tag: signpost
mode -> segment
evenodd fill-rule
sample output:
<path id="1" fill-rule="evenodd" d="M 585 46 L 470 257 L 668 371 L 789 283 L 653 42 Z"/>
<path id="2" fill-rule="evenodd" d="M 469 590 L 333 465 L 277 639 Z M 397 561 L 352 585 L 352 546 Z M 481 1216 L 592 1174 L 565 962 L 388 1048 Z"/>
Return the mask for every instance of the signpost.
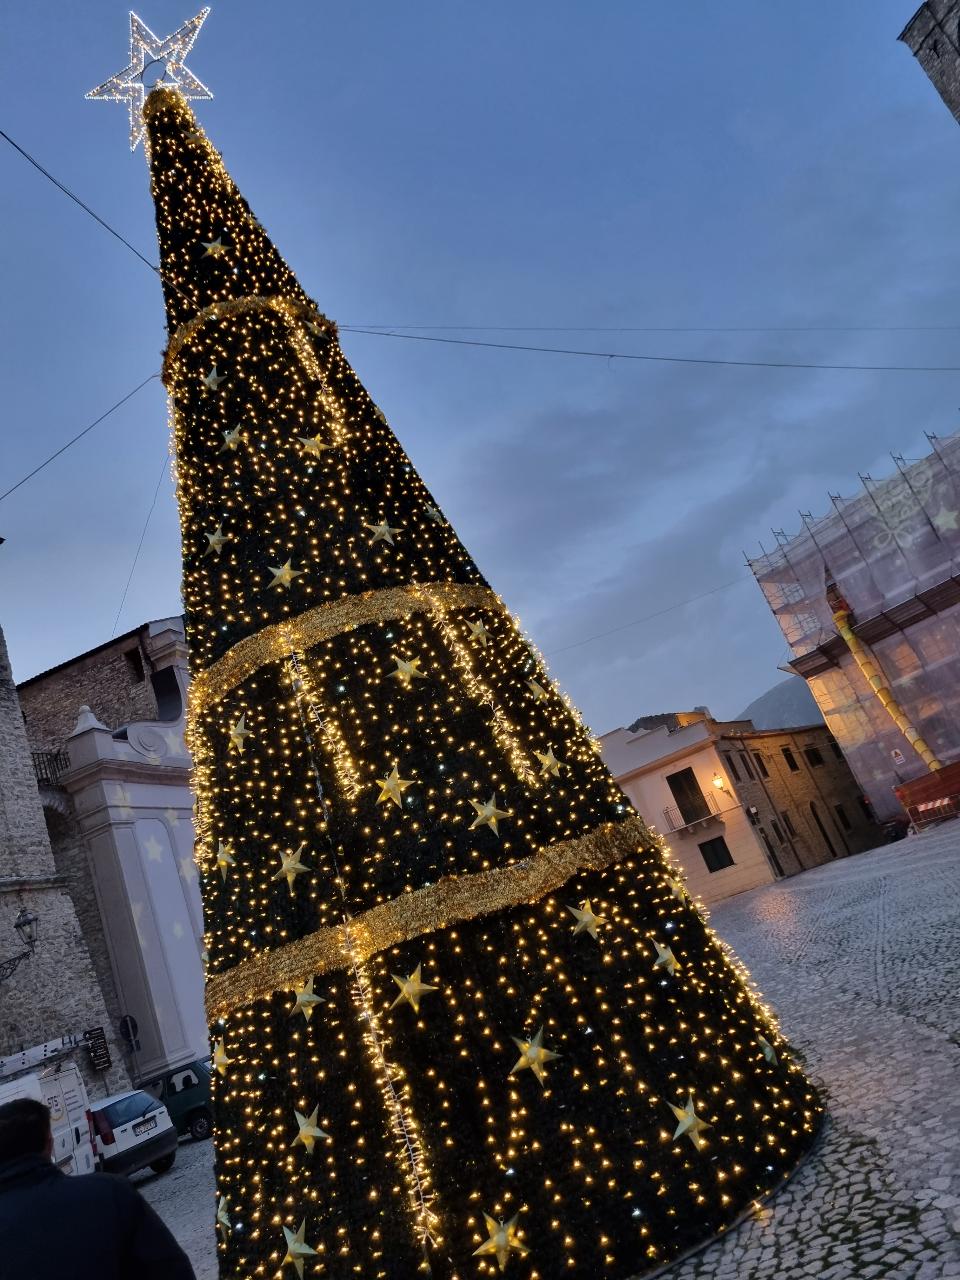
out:
<path id="1" fill-rule="evenodd" d="M 91 1064 L 94 1070 L 103 1072 L 110 1069 L 112 1061 L 104 1029 L 100 1026 L 84 1031 L 84 1037 L 90 1056 Z"/>

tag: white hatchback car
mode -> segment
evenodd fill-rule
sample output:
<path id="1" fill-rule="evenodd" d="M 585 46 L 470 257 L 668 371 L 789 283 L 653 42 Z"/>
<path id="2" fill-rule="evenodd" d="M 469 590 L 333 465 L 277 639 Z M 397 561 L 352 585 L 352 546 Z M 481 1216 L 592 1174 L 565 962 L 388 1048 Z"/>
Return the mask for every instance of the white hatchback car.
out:
<path id="1" fill-rule="evenodd" d="M 140 1090 L 121 1093 L 92 1103 L 90 1109 L 97 1140 L 97 1152 L 101 1168 L 106 1172 L 128 1174 L 149 1167 L 159 1174 L 171 1169 L 175 1160 L 178 1143 L 177 1131 L 165 1106 L 149 1093 Z"/>

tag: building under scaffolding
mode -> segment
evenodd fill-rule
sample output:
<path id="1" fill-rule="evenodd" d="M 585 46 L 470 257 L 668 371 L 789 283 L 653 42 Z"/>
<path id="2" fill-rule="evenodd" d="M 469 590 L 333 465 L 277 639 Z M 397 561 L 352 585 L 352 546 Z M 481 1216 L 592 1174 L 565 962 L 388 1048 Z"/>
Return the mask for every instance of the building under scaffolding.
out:
<path id="1" fill-rule="evenodd" d="M 931 770 L 960 760 L 960 433 L 944 439 L 928 436 L 932 452 L 918 462 L 895 457 L 896 473 L 882 481 L 861 475 L 862 491 L 852 499 L 830 494 L 834 511 L 820 518 L 802 512 L 803 528 L 795 537 L 775 530 L 776 549 L 748 561 L 793 653 L 788 667 L 807 680 L 826 720 L 879 818 L 901 814 L 894 787 L 929 775 Z"/>

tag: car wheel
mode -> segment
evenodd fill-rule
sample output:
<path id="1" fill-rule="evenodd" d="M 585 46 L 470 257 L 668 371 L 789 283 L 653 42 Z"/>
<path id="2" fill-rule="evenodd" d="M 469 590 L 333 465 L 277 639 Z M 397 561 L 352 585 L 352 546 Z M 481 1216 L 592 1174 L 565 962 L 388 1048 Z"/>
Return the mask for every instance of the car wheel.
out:
<path id="1" fill-rule="evenodd" d="M 156 1173 L 161 1174 L 170 1170 L 174 1165 L 176 1153 L 172 1151 L 171 1153 L 150 1164 L 150 1168 Z"/>
<path id="2" fill-rule="evenodd" d="M 189 1131 L 193 1140 L 204 1140 L 210 1138 L 212 1134 L 212 1118 L 210 1112 L 204 1110 L 194 1113 L 189 1119 Z"/>

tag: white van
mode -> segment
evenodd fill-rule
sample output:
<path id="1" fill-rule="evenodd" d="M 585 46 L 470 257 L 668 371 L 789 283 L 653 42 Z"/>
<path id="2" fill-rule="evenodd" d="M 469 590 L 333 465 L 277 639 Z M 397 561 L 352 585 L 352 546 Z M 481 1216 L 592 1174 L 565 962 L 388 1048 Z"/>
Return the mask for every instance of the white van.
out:
<path id="1" fill-rule="evenodd" d="M 158 1173 L 166 1172 L 174 1164 L 178 1143 L 178 1133 L 165 1106 L 151 1094 L 141 1090 L 132 1090 L 93 1102 L 91 1109 L 100 1167 L 109 1173 L 127 1174 L 149 1167 Z"/>
<path id="2" fill-rule="evenodd" d="M 21 1097 L 29 1097 L 45 1103 L 50 1111 L 54 1145 L 52 1161 L 66 1174 L 83 1174 L 95 1171 L 94 1134 L 89 1102 L 82 1076 L 74 1063 L 64 1062 L 41 1073 L 33 1073 L 0 1083 L 0 1104 Z"/>

